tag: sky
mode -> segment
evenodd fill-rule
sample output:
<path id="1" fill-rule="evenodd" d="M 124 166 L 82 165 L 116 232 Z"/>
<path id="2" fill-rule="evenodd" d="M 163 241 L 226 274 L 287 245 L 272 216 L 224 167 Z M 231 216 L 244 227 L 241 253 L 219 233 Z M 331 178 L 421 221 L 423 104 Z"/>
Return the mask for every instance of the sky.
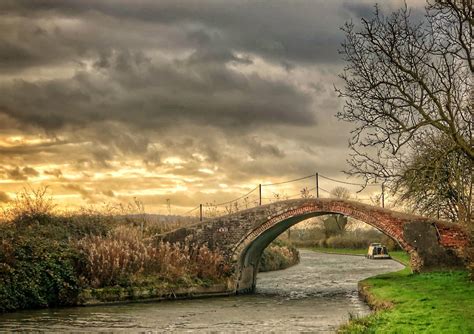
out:
<path id="1" fill-rule="evenodd" d="M 338 121 L 334 115 L 344 107 L 334 88 L 343 86 L 338 76 L 345 64 L 337 52 L 344 37 L 339 28 L 347 21 L 360 22 L 361 17 L 369 17 L 373 11 L 374 1 L 324 0 L 225 0 L 138 0 L 134 1 L 116 0 L 50 1 L 3 0 L 0 4 L 0 204 L 6 207 L 23 188 L 46 186 L 59 206 L 71 208 L 131 201 L 135 197 L 143 202 L 147 211 L 158 213 L 182 213 L 201 203 L 226 201 L 246 193 L 260 183 L 277 182 L 315 173 L 356 183 L 341 172 L 347 169 L 348 142 L 353 125 Z M 267 189 L 264 197 L 297 193 L 301 187 L 313 187 L 314 179 L 283 188 Z M 383 9 L 389 11 L 401 7 L 401 0 L 381 1 Z M 320 185 L 330 190 L 337 185 L 321 179 Z M 423 1 L 412 0 L 408 5 L 421 8 Z M 368 189 L 359 196 L 371 196 Z"/>

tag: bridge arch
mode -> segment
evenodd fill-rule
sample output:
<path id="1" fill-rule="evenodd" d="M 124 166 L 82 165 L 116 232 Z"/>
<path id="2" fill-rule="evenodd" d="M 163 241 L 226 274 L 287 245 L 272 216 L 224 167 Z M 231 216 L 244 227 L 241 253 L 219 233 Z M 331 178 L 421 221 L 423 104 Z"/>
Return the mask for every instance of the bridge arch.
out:
<path id="1" fill-rule="evenodd" d="M 303 204 L 296 207 L 291 207 L 271 217 L 241 239 L 232 251 L 233 261 L 238 266 L 236 292 L 245 292 L 254 290 L 261 256 L 264 250 L 272 241 L 289 228 L 294 225 L 309 218 L 331 214 L 339 214 L 357 219 L 377 229 L 394 240 L 406 251 L 414 258 L 418 256 L 414 248 L 406 242 L 403 236 L 403 220 L 394 217 L 384 210 L 373 210 L 373 206 L 365 205 L 345 200 L 333 200 L 329 201 L 319 200 L 310 200 Z"/>
<path id="2" fill-rule="evenodd" d="M 207 243 L 211 248 L 218 249 L 223 253 L 227 261 L 234 266 L 234 284 L 232 289 L 236 292 L 245 292 L 252 291 L 255 287 L 256 278 L 260 256 L 267 245 L 280 234 L 290 227 L 308 218 L 329 214 L 340 214 L 360 220 L 372 226 L 393 239 L 406 251 L 410 254 L 412 271 L 426 271 L 441 268 L 462 266 L 465 259 L 465 250 L 470 242 L 468 235 L 464 229 L 458 225 L 437 220 L 398 212 L 352 201 L 339 199 L 317 199 L 298 199 L 281 201 L 244 210 L 224 216 L 210 219 L 188 227 L 181 228 L 161 236 L 162 240 L 173 242 L 187 240 L 197 243 Z"/>

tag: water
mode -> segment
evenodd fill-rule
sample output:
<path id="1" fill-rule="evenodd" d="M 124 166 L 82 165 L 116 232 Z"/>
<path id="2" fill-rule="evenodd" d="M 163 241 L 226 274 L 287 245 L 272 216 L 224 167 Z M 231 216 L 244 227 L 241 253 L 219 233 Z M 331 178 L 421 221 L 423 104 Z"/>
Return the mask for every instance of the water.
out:
<path id="1" fill-rule="evenodd" d="M 364 315 L 371 311 L 357 296 L 357 282 L 367 277 L 382 273 L 399 270 L 404 267 L 398 263 L 390 260 L 368 260 L 363 257 L 353 256 L 321 254 L 308 251 L 301 251 L 301 263 L 285 270 L 258 274 L 257 292 L 252 295 L 147 303 L 141 303 L 107 306 L 81 307 L 24 311 L 0 315 L 0 331 L 71 332 L 77 333 L 94 331 L 107 332 L 257 332 L 302 332 L 333 333 L 337 327 L 348 320 L 349 314 Z"/>

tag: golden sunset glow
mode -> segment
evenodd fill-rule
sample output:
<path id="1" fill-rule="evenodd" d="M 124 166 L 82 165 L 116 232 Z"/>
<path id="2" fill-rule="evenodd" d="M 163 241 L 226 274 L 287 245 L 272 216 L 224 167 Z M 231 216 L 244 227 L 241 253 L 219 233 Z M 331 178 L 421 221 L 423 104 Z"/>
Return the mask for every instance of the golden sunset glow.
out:
<path id="1" fill-rule="evenodd" d="M 203 6 L 198 2 L 191 2 L 188 9 L 196 14 L 189 18 L 187 12 L 174 1 L 141 1 L 131 13 L 125 13 L 117 3 L 104 2 L 92 12 L 79 2 L 72 7 L 55 2 L 9 3 L 0 15 L 0 38 L 4 43 L 0 48 L 0 205 L 8 206 L 22 188 L 48 186 L 50 193 L 61 208 L 72 208 L 109 203 L 126 203 L 138 197 L 149 212 L 165 212 L 182 213 L 201 203 L 221 203 L 243 195 L 262 183 L 278 182 L 318 172 L 331 177 L 346 180 L 345 169 L 351 125 L 337 121 L 335 115 L 343 106 L 333 89 L 344 64 L 336 52 L 343 38 L 338 27 L 345 21 L 372 11 L 372 0 L 349 3 L 343 1 L 312 3 L 294 9 L 289 3 L 259 7 L 247 2 L 234 3 L 231 9 L 212 1 Z M 314 187 L 314 181 L 264 189 L 264 200 L 297 196 L 301 189 Z M 372 188 L 357 194 L 354 186 L 351 193 L 366 200 L 381 190 Z M 388 10 L 402 2 L 393 0 L 383 4 Z M 321 186 L 330 191 L 337 185 L 321 182 Z M 411 1 L 411 5 L 419 6 L 421 2 Z"/>

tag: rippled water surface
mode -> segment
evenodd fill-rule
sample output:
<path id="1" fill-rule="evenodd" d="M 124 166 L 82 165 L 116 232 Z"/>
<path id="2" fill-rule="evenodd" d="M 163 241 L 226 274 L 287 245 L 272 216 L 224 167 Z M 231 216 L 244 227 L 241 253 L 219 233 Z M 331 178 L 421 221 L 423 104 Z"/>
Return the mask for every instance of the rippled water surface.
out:
<path id="1" fill-rule="evenodd" d="M 141 303 L 107 306 L 83 307 L 26 311 L 0 315 L 0 331 L 11 331 L 16 330 L 54 332 L 89 332 L 93 331 L 110 332 L 168 332 L 172 331 L 185 332 L 203 331 L 226 332 L 282 332 L 297 331 L 325 333 L 332 333 L 341 324 L 347 321 L 349 313 L 363 315 L 371 311 L 357 296 L 357 281 L 381 273 L 399 270 L 404 267 L 393 260 L 368 260 L 363 257 L 353 256 L 321 254 L 302 250 L 301 255 L 301 263 L 286 270 L 259 274 L 257 284 L 257 292 L 252 295 L 147 303 Z"/>

